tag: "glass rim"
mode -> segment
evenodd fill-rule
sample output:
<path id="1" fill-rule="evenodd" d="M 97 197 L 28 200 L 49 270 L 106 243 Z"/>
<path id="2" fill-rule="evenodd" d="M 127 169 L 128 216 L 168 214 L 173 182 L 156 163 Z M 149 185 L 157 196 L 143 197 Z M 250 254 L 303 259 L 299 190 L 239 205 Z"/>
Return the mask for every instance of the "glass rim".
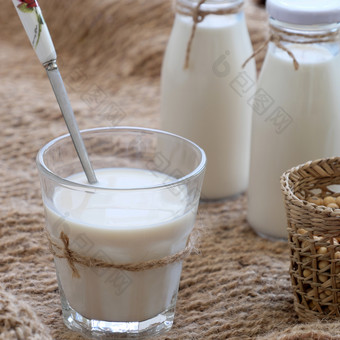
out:
<path id="1" fill-rule="evenodd" d="M 340 30 L 340 22 L 329 23 L 319 24 L 299 24 L 291 23 L 279 20 L 271 16 L 270 15 L 268 20 L 270 25 L 272 25 L 276 28 L 281 29 L 283 31 L 287 30 L 300 32 L 301 31 L 305 32 L 306 36 L 309 33 L 313 33 L 326 34 L 330 32 L 336 32 Z"/>
<path id="2" fill-rule="evenodd" d="M 244 0 L 207 0 L 200 6 L 200 10 L 204 12 L 205 11 L 218 10 L 218 9 L 222 10 L 233 9 L 244 4 Z M 177 0 L 176 2 L 176 6 L 178 9 L 182 9 L 188 14 L 186 15 L 192 16 L 192 10 L 196 9 L 196 8 L 198 4 L 199 0 Z M 176 8 L 175 8 L 175 12 L 177 12 Z M 236 14 L 238 13 L 234 13 L 232 14 Z M 212 14 L 214 13 L 209 13 Z"/>
<path id="3" fill-rule="evenodd" d="M 129 126 L 120 126 L 118 127 L 102 127 L 86 129 L 80 131 L 81 134 L 92 132 L 106 132 L 113 131 L 136 132 L 143 132 L 161 135 L 166 135 L 185 142 L 198 151 L 201 156 L 200 162 L 193 171 L 184 176 L 164 184 L 158 185 L 153 185 L 144 187 L 128 188 L 120 188 L 104 187 L 88 184 L 81 184 L 59 176 L 47 167 L 44 160 L 44 153 L 59 141 L 71 138 L 69 133 L 60 136 L 53 139 L 44 145 L 37 153 L 36 160 L 38 171 L 42 173 L 47 177 L 57 183 L 66 187 L 71 188 L 82 189 L 93 192 L 98 191 L 129 191 L 150 190 L 167 188 L 177 186 L 183 184 L 192 179 L 200 175 L 205 170 L 207 158 L 204 150 L 195 143 L 184 137 L 165 131 L 157 129 Z"/>
<path id="4" fill-rule="evenodd" d="M 209 5 L 238 5 L 245 2 L 243 1 L 245 0 L 207 0 L 200 6 Z M 199 1 L 200 0 L 177 0 L 178 3 L 181 3 L 190 4 L 196 7 Z"/>

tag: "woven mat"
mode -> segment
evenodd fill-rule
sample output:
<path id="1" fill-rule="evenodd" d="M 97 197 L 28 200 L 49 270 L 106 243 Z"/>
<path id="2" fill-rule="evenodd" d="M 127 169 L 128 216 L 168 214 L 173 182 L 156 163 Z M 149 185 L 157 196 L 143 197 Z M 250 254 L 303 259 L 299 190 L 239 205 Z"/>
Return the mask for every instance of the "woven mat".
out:
<path id="1" fill-rule="evenodd" d="M 0 228 L 0 339 L 45 340 L 52 338 L 58 340 L 84 339 L 78 335 L 69 331 L 63 325 L 54 265 L 43 232 L 44 218 L 35 159 L 38 149 L 52 138 L 65 133 L 66 129 L 45 73 L 33 53 L 10 1 L 2 1 L 0 19 Z M 288 271 L 288 251 L 285 243 L 267 241 L 255 236 L 246 221 L 246 197 L 242 196 L 229 202 L 202 204 L 196 222 L 206 230 L 200 246 L 201 253 L 192 255 L 184 263 L 174 328 L 160 339 L 340 339 L 340 323 L 299 324 L 294 311 Z M 41 0 L 40 2 L 59 54 L 59 63 L 81 128 L 118 125 L 132 125 L 158 128 L 159 123 L 159 77 L 162 58 L 173 20 L 170 0 Z M 266 36 L 266 17 L 264 10 L 248 2 L 246 9 L 249 27 L 255 48 L 259 46 Z M 103 105 L 115 109 L 119 114 L 111 115 Z M 259 68 L 263 57 L 262 52 L 257 58 Z"/>

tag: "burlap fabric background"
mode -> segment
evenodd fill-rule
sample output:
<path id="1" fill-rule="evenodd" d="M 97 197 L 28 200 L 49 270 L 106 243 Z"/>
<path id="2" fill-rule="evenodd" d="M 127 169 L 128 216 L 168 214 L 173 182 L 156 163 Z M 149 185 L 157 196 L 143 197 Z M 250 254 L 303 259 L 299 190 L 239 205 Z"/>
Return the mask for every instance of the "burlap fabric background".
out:
<path id="1" fill-rule="evenodd" d="M 0 339 L 48 340 L 51 332 L 51 338 L 59 340 L 84 339 L 68 330 L 63 325 L 54 266 L 43 232 L 44 218 L 35 160 L 38 149 L 52 138 L 65 133 L 66 129 L 46 76 L 30 46 L 10 0 L 1 2 L 0 20 L 0 263 Z M 207 230 L 200 247 L 202 253 L 191 255 L 184 263 L 175 323 L 172 331 L 160 339 L 340 339 L 340 323 L 299 324 L 294 311 L 288 271 L 288 251 L 285 243 L 267 241 L 255 236 L 246 221 L 246 197 L 242 196 L 229 202 L 205 204 L 201 206 L 197 223 Z M 159 127 L 159 80 L 161 61 L 173 20 L 170 0 L 41 0 L 41 6 L 58 50 L 60 66 L 81 128 L 118 125 Z M 266 37 L 266 16 L 263 10 L 247 3 L 246 11 L 250 30 L 255 49 Z M 258 57 L 258 67 L 263 57 L 262 53 Z"/>

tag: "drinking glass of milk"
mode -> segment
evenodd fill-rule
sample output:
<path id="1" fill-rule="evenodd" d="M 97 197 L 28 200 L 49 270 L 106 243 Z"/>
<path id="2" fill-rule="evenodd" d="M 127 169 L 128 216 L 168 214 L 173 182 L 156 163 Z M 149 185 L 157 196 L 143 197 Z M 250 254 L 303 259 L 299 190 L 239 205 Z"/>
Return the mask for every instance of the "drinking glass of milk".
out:
<path id="1" fill-rule="evenodd" d="M 270 16 L 271 40 L 259 79 L 257 93 L 254 100 L 250 178 L 248 201 L 248 220 L 255 231 L 262 235 L 277 238 L 286 238 L 286 219 L 280 185 L 280 177 L 287 169 L 312 160 L 340 155 L 340 45 L 339 41 L 340 19 L 340 0 L 321 1 L 317 0 L 267 0 L 267 9 Z"/>
<path id="2" fill-rule="evenodd" d="M 162 129 L 178 134 L 195 142 L 205 150 L 208 159 L 207 170 L 202 190 L 202 199 L 213 200 L 231 197 L 246 191 L 248 184 L 249 169 L 252 109 L 249 99 L 256 91 L 256 73 L 255 64 L 253 60 L 242 70 L 242 64 L 253 51 L 242 8 L 243 0 L 176 0 L 176 16 L 163 61 L 161 83 L 161 125 Z"/>
<path id="3" fill-rule="evenodd" d="M 55 261 L 64 321 L 67 327 L 93 338 L 103 339 L 109 336 L 128 338 L 157 334 L 172 327 L 183 258 L 189 254 L 194 240 L 193 230 L 205 168 L 206 158 L 203 150 L 195 144 L 184 138 L 162 131 L 140 128 L 118 127 L 114 128 L 101 128 L 82 131 L 82 135 L 98 180 L 97 185 L 90 185 L 87 181 L 69 135 L 65 135 L 50 142 L 39 151 L 37 159 L 46 218 L 46 232 Z"/>

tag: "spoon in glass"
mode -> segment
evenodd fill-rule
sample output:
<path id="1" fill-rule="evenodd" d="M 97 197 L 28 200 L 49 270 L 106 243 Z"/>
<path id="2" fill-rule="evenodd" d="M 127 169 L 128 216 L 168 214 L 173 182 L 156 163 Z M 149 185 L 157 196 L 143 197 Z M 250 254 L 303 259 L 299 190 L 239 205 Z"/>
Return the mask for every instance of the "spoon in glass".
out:
<path id="1" fill-rule="evenodd" d="M 45 22 L 40 8 L 36 0 L 12 0 L 31 43 L 40 61 L 45 68 L 61 111 L 75 148 L 88 181 L 91 185 L 97 183 L 97 179 L 92 166 L 75 118 L 74 113 L 61 76 L 56 62 L 57 56 L 48 28 Z"/>

